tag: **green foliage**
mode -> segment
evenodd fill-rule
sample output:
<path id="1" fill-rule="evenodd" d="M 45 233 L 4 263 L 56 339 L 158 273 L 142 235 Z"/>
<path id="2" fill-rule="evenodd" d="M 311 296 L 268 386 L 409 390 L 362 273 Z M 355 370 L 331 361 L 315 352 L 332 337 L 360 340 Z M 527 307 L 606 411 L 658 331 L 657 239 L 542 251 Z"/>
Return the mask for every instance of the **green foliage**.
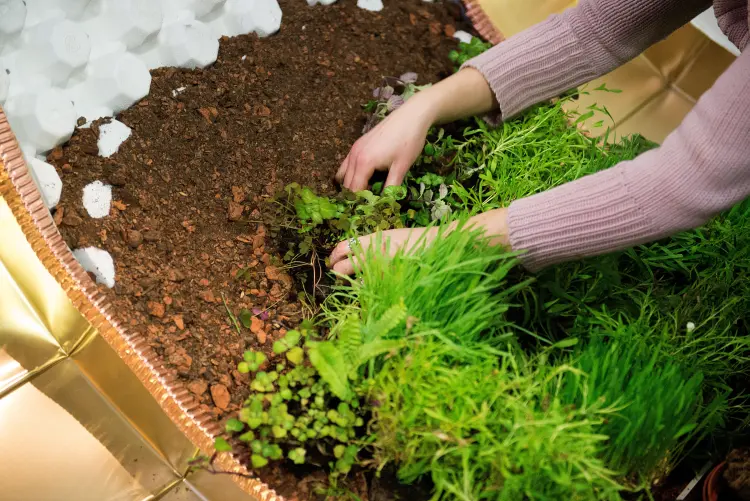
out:
<path id="1" fill-rule="evenodd" d="M 377 438 L 374 445 L 378 462 L 393 462 L 399 465 L 399 476 L 405 482 L 411 482 L 423 476 L 429 476 L 435 485 L 433 499 L 459 499 L 472 500 L 573 499 L 588 500 L 619 499 L 615 472 L 606 468 L 601 458 L 606 437 L 596 431 L 612 410 L 601 405 L 578 409 L 566 406 L 555 392 L 555 382 L 574 369 L 523 360 L 511 349 L 499 356 L 479 356 L 470 364 L 445 364 L 451 357 L 452 347 L 440 342 L 425 342 L 415 346 L 408 356 L 388 358 L 372 387 L 370 398 L 377 401 L 371 426 Z"/>
<path id="2" fill-rule="evenodd" d="M 474 36 L 469 43 L 460 42 L 457 50 L 454 50 L 449 53 L 450 60 L 455 63 L 457 70 L 467 61 L 472 58 L 475 57 L 488 50 L 492 47 L 492 43 L 485 42 Z"/>
<path id="3" fill-rule="evenodd" d="M 358 278 L 338 288 L 329 301 L 329 319 L 340 320 L 334 308 L 342 304 L 356 304 L 362 324 L 363 335 L 367 341 L 374 339 L 377 323 L 389 310 L 403 303 L 410 321 L 404 322 L 390 334 L 392 338 L 405 336 L 411 324 L 419 323 L 422 330 L 439 327 L 443 337 L 466 349 L 461 352 L 470 355 L 472 344 L 481 344 L 488 340 L 503 341 L 512 335 L 512 327 L 502 316 L 510 308 L 512 296 L 527 286 L 530 281 L 524 281 L 512 286 L 503 287 L 508 273 L 517 263 L 515 256 L 488 244 L 477 231 L 465 227 L 465 222 L 459 222 L 455 232 L 442 227 L 432 245 L 425 247 L 423 239 L 415 243 L 414 252 L 399 252 L 391 259 L 383 259 L 377 249 L 390 245 L 376 237 L 375 245 L 367 249 L 358 272 Z M 347 323 L 339 322 L 333 325 L 333 333 L 339 335 Z"/>
<path id="4" fill-rule="evenodd" d="M 346 474 L 356 465 L 377 469 L 393 461 L 405 483 L 429 476 L 434 485 L 434 499 L 618 499 L 623 489 L 647 488 L 701 441 L 725 425 L 738 398 L 733 374 L 747 375 L 750 359 L 750 339 L 747 335 L 750 289 L 750 201 L 739 205 L 700 229 L 619 253 L 555 266 L 533 277 L 518 267 L 517 256 L 488 245 L 482 235 L 466 227 L 466 218 L 629 160 L 655 146 L 637 135 L 612 143 L 591 138 L 569 124 L 609 112 L 593 106 L 579 114 L 564 111 L 571 97 L 538 106 L 495 129 L 478 120 L 464 123 L 462 131 L 433 130 L 404 187 L 322 196 L 293 183 L 275 200 L 274 210 L 264 211 L 269 228 L 283 227 L 290 238 L 287 262 L 312 262 L 342 239 L 379 230 L 455 219 L 459 228 L 451 233 L 443 227 L 431 246 L 419 241 L 412 251 L 389 258 L 376 251 L 389 245 L 380 235 L 358 264 L 357 277 L 336 286 L 325 302 L 319 324 L 327 339 L 318 338 L 308 325 L 273 343 L 274 356 L 285 362 L 272 368 L 261 354 L 247 352 L 237 370 L 254 373 L 250 385 L 253 390 L 236 422 L 227 422 L 227 431 L 250 448 L 254 467 L 285 459 L 297 464 L 325 459 L 336 474 Z M 474 41 L 452 57 L 459 64 L 487 48 Z M 235 326 L 251 320 L 241 312 Z M 382 111 L 376 101 L 370 111 Z"/>
<path id="5" fill-rule="evenodd" d="M 629 332 L 633 327 L 623 326 L 608 339 L 595 334 L 569 364 L 579 370 L 567 372 L 559 383 L 560 401 L 584 410 L 602 402 L 612 406 L 612 413 L 595 430 L 609 437 L 603 454 L 608 467 L 646 485 L 669 472 L 675 458 L 679 456 L 688 440 L 717 428 L 726 409 L 726 394 L 703 395 L 703 374 L 687 362 L 674 361 L 659 345 L 647 344 L 644 338 Z"/>

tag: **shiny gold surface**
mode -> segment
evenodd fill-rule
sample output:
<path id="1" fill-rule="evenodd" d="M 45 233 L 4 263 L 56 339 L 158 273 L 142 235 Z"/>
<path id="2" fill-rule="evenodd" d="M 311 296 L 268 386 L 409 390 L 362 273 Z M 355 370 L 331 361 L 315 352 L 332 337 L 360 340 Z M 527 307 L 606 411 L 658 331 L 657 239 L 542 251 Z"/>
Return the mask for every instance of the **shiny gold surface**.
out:
<path id="1" fill-rule="evenodd" d="M 0 447 L 0 498 L 4 501 L 119 501 L 280 500 L 271 489 L 260 481 L 203 472 L 188 473 L 188 460 L 201 452 L 209 453 L 217 427 L 210 417 L 202 414 L 189 395 L 159 364 L 148 346 L 117 323 L 107 303 L 62 241 L 29 175 L 5 116 L 0 108 L 0 282 Z M 659 142 L 672 130 L 735 57 L 688 26 L 622 68 L 588 86 L 589 91 L 602 82 L 624 91 L 620 94 L 596 93 L 579 98 L 579 109 L 595 102 L 608 108 L 617 122 L 616 134 L 639 132 Z M 576 2 L 565 0 L 472 0 L 472 17 L 485 23 L 484 30 L 501 40 Z M 219 469 L 241 470 L 226 454 L 217 461 Z"/>
<path id="2" fill-rule="evenodd" d="M 73 257 L 60 236 L 28 172 L 5 116 L 0 108 L 0 235 L 4 236 L 0 251 L 0 441 L 4 454 L 0 455 L 0 491 L 3 501 L 138 500 L 280 500 L 263 482 L 227 475 L 211 476 L 189 472 L 188 460 L 199 453 L 212 453 L 212 437 L 219 427 L 210 417 L 200 413 L 196 402 L 159 363 L 143 339 L 126 332 L 115 320 L 104 297 Z M 226 454 L 218 458 L 217 467 L 229 471 L 245 471 Z"/>

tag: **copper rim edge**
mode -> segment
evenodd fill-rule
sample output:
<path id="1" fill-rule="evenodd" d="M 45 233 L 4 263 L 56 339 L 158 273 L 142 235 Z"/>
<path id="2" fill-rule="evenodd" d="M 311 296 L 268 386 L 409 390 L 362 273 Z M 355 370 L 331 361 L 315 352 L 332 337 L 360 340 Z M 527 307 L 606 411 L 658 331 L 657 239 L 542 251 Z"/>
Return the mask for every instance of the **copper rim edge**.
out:
<path id="1" fill-rule="evenodd" d="M 482 8 L 478 0 L 462 0 L 466 10 L 466 15 L 479 35 L 486 40 L 494 45 L 496 45 L 505 40 L 504 35 L 496 28 Z"/>
<path id="2" fill-rule="evenodd" d="M 4 112 L 0 106 L 0 194 L 5 200 L 37 257 L 62 288 L 75 307 L 98 331 L 157 401 L 168 416 L 196 447 L 207 455 L 213 452 L 213 437 L 221 431 L 219 426 L 208 413 L 198 411 L 198 404 L 183 385 L 170 375 L 141 336 L 128 332 L 127 328 L 116 320 L 110 304 L 75 258 L 60 234 L 29 172 L 18 144 Z M 259 480 L 232 475 L 233 480 L 247 493 L 262 501 L 285 501 L 267 485 Z M 216 464 L 218 468 L 247 474 L 247 470 L 226 453 L 217 458 Z"/>

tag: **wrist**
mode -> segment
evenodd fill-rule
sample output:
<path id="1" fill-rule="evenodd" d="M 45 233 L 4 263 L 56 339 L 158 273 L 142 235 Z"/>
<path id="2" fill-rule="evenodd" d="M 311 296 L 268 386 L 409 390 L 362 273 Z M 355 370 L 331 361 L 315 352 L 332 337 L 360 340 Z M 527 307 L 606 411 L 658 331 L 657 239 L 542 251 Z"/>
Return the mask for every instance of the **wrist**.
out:
<path id="1" fill-rule="evenodd" d="M 425 132 L 436 123 L 439 121 L 439 109 L 440 105 L 438 95 L 434 93 L 434 87 L 430 87 L 415 94 L 412 98 L 407 101 L 406 105 L 409 109 L 410 113 L 420 128 L 424 129 Z"/>
<path id="2" fill-rule="evenodd" d="M 510 243 L 508 221 L 508 208 L 499 208 L 480 214 L 469 219 L 469 227 L 474 227 L 478 229 L 482 229 L 490 240 L 490 244 L 496 246 L 501 246 L 510 250 L 511 246 Z"/>

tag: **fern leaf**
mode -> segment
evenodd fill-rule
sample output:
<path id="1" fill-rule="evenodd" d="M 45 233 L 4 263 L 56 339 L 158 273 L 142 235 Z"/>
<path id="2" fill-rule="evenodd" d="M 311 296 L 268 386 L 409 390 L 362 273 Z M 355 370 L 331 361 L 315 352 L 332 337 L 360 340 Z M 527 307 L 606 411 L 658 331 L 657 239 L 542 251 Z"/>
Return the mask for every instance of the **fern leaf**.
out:
<path id="1" fill-rule="evenodd" d="M 356 357 L 362 345 L 362 335 L 358 315 L 350 314 L 345 319 L 342 324 L 338 337 L 338 344 L 340 349 L 343 353 L 346 360 L 349 361 Z"/>
<path id="2" fill-rule="evenodd" d="M 399 303 L 391 307 L 373 324 L 367 328 L 367 340 L 375 340 L 385 337 L 400 324 L 406 320 L 407 314 L 407 309 L 402 299 Z"/>

